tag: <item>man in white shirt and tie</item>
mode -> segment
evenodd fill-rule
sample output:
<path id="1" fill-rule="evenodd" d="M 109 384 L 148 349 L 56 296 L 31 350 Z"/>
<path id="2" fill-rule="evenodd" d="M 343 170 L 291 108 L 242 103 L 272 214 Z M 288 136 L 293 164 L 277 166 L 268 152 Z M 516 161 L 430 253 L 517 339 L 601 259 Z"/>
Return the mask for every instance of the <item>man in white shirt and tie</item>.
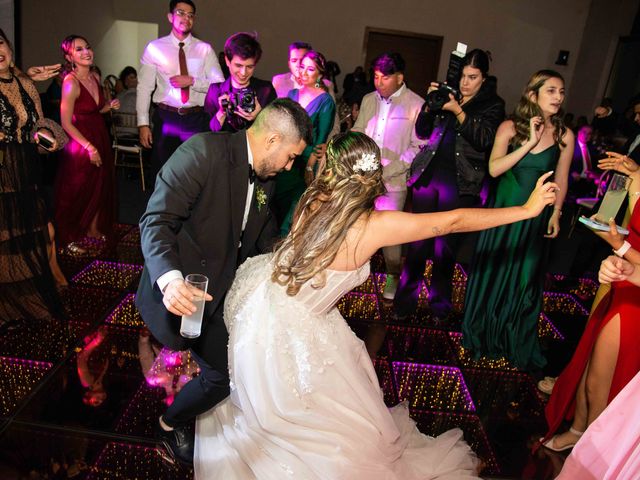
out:
<path id="1" fill-rule="evenodd" d="M 597 186 L 595 181 L 600 175 L 601 171 L 597 169 L 598 153 L 594 145 L 591 140 L 593 132 L 592 126 L 588 125 L 583 125 L 578 130 L 575 137 L 575 143 L 570 175 L 569 194 L 575 198 L 595 196 Z"/>
<path id="2" fill-rule="evenodd" d="M 196 133 L 207 131 L 209 118 L 203 108 L 205 97 L 210 83 L 225 81 L 216 55 L 211 45 L 196 38 L 191 35 L 197 9 L 191 0 L 171 0 L 167 17 L 172 27 L 169 35 L 157 39 L 149 43 L 142 54 L 138 80 L 136 110 L 141 145 L 147 148 L 153 148 L 152 159 L 152 172 L 154 176 L 179 145 Z M 153 116 L 153 132 L 151 126 L 149 112 L 152 100 L 156 107 Z"/>

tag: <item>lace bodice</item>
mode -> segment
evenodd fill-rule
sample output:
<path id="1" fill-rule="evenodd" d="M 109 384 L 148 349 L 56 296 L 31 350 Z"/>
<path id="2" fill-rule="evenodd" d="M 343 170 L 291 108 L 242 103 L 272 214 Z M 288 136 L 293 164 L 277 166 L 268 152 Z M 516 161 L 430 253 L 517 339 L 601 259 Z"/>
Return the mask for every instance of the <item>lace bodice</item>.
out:
<path id="1" fill-rule="evenodd" d="M 369 262 L 355 270 L 346 271 L 328 270 L 325 271 L 326 279 L 325 285 L 321 288 L 317 289 L 312 286 L 313 282 L 307 282 L 300 290 L 294 299 L 304 304 L 313 314 L 322 314 L 328 312 L 337 302 L 341 297 L 357 286 L 365 282 L 369 275 L 370 271 Z"/>
<path id="2" fill-rule="evenodd" d="M 311 281 L 302 287 L 296 296 L 290 298 L 285 292 L 285 288 L 272 282 L 270 276 L 273 269 L 273 253 L 250 258 L 236 271 L 236 278 L 226 297 L 224 311 L 224 316 L 228 331 L 232 328 L 233 320 L 241 306 L 246 302 L 247 298 L 261 283 L 266 282 L 279 292 L 279 296 L 284 301 L 303 306 L 305 311 L 317 315 L 321 315 L 330 311 L 342 296 L 357 286 L 365 282 L 370 272 L 370 264 L 366 264 L 357 269 L 348 271 L 326 270 L 326 282 L 322 288 L 313 288 Z"/>
<path id="3" fill-rule="evenodd" d="M 37 96 L 37 91 L 31 82 L 23 80 L 19 80 L 17 76 L 12 75 L 11 79 L 0 79 L 0 129 L 6 136 L 4 141 L 9 142 L 17 142 L 21 143 L 29 140 L 29 136 L 33 129 L 40 114 L 39 107 L 31 96 Z M 25 85 L 21 84 L 25 81 Z"/>

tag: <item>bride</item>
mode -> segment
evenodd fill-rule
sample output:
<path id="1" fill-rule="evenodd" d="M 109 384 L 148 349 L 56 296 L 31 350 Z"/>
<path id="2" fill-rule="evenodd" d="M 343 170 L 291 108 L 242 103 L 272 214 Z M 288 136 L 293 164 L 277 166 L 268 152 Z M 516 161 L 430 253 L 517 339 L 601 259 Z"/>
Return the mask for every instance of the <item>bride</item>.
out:
<path id="1" fill-rule="evenodd" d="M 434 438 L 419 433 L 404 403 L 388 410 L 370 359 L 363 342 L 355 336 L 335 306 L 339 298 L 369 277 L 369 258 L 381 247 L 452 233 L 484 229 L 534 217 L 555 200 L 555 183 L 543 183 L 552 173 L 544 174 L 524 206 L 499 209 L 466 209 L 418 215 L 400 212 L 374 211 L 374 199 L 384 192 L 379 150 L 373 140 L 363 134 L 353 132 L 336 136 L 327 147 L 327 166 L 323 174 L 308 188 L 297 207 L 294 228 L 274 253 L 251 258 L 240 267 L 226 299 L 224 317 L 230 337 L 228 350 L 231 396 L 197 419 L 194 462 L 197 480 L 361 479 L 476 479 L 477 458 L 464 441 L 462 431 L 456 428 Z"/>

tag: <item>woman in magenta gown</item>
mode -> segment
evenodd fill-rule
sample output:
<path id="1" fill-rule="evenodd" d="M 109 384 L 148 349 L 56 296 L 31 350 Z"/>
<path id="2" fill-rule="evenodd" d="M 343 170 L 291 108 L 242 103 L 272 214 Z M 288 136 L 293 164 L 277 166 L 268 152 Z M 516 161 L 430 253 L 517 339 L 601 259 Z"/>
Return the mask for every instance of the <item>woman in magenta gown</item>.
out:
<path id="1" fill-rule="evenodd" d="M 78 242 L 85 237 L 106 239 L 110 237 L 115 219 L 115 194 L 114 161 L 109 134 L 102 114 L 120 106 L 117 100 L 106 103 L 99 76 L 91 69 L 93 62 L 93 51 L 84 37 L 72 35 L 64 39 L 61 46 L 67 65 L 68 72 L 63 81 L 61 105 L 61 123 L 71 140 L 64 149 L 56 181 L 55 219 L 60 245 L 69 245 L 72 252 L 82 253 L 83 249 Z"/>
<path id="2" fill-rule="evenodd" d="M 592 424 L 606 407 L 640 370 L 640 316 L 639 287 L 626 280 L 612 283 L 611 289 L 593 311 L 571 361 L 557 380 L 546 408 L 546 416 L 549 430 L 542 440 L 544 446 L 555 451 L 566 450 L 574 446 L 588 426 Z M 629 207 L 632 213 L 628 227 L 629 233 L 626 239 L 615 231 L 597 233 L 611 245 L 617 255 L 634 264 L 640 264 L 640 208 L 636 208 L 637 200 L 640 195 L 640 167 L 628 157 L 608 151 L 609 157 L 599 161 L 598 167 L 604 170 L 616 170 L 628 175 L 631 180 L 629 191 Z M 564 420 L 571 420 L 572 424 L 568 431 L 554 435 Z"/>

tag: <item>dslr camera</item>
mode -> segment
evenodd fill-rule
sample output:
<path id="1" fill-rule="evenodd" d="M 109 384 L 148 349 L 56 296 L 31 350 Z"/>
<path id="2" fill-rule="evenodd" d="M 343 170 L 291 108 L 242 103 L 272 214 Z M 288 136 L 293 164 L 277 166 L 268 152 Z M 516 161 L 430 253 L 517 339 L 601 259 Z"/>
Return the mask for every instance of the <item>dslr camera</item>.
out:
<path id="1" fill-rule="evenodd" d="M 467 49 L 467 45 L 462 43 L 458 42 L 456 50 L 452 51 L 450 57 L 445 82 L 440 82 L 437 89 L 429 93 L 426 98 L 428 108 L 432 111 L 437 111 L 442 109 L 443 105 L 450 101 L 449 94 L 452 94 L 458 102 L 462 97 L 459 91 L 459 84 L 462 73 L 463 65 L 463 60 L 466 54 Z"/>
<path id="2" fill-rule="evenodd" d="M 229 115 L 233 114 L 237 108 L 240 108 L 249 114 L 254 111 L 256 107 L 256 92 L 251 88 L 247 87 L 238 90 L 234 92 L 230 92 L 228 100 L 224 99 L 221 102 L 227 113 Z"/>

